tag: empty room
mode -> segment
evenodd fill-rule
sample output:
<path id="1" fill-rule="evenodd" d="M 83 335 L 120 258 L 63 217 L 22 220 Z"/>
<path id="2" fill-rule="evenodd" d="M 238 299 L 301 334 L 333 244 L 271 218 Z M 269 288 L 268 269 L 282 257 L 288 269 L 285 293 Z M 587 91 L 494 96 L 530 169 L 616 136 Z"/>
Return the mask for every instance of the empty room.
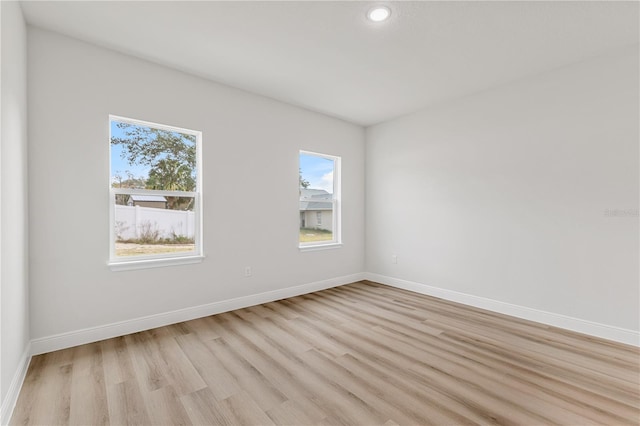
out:
<path id="1" fill-rule="evenodd" d="M 9 1 L 0 0 L 0 425 L 440 425 L 485 424 L 639 425 L 640 419 L 640 1 Z"/>

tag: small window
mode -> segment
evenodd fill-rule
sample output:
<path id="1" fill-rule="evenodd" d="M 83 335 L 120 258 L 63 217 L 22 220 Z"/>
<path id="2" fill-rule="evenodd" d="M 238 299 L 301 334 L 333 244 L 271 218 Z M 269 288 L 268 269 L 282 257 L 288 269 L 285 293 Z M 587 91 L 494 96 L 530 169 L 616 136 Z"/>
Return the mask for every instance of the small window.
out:
<path id="1" fill-rule="evenodd" d="M 201 132 L 114 116 L 110 116 L 110 264 L 117 266 L 134 264 L 141 267 L 179 263 L 201 257 L 201 175 L 200 154 Z"/>
<path id="2" fill-rule="evenodd" d="M 299 248 L 310 248 L 337 245 L 341 243 L 340 228 L 340 157 L 303 151 L 299 155 L 299 193 L 300 197 L 299 204 L 300 221 L 299 228 Z"/>

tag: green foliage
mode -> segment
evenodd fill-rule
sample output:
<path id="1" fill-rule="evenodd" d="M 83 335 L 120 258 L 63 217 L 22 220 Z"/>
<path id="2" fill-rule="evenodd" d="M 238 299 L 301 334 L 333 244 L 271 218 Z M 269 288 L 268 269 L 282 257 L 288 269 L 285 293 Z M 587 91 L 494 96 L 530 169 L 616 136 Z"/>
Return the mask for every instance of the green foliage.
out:
<path id="1" fill-rule="evenodd" d="M 165 190 L 172 190 L 191 191 L 195 189 L 195 177 L 193 174 L 192 168 L 178 160 L 165 158 L 157 161 L 155 167 L 150 170 L 148 178 L 146 182 L 146 189 Z"/>
<path id="2" fill-rule="evenodd" d="M 145 189 L 191 191 L 195 191 L 196 181 L 196 136 L 129 124 L 121 122 L 116 124 L 124 133 L 125 137 L 112 137 L 110 142 L 114 145 L 119 145 L 123 146 L 122 156 L 131 166 L 138 165 L 148 166 L 150 171 L 145 183 Z"/>
<path id="3" fill-rule="evenodd" d="M 310 186 L 310 182 L 303 178 L 302 175 L 301 169 L 299 169 L 299 184 L 300 188 L 307 188 Z"/>

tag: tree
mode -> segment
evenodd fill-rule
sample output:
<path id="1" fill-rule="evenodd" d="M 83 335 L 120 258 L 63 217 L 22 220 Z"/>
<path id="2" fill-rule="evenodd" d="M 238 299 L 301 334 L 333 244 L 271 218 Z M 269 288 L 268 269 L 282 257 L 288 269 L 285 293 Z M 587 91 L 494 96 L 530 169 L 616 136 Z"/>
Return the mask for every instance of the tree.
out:
<path id="1" fill-rule="evenodd" d="M 195 188 L 195 179 L 192 173 L 192 169 L 188 166 L 174 159 L 163 159 L 158 161 L 155 167 L 150 170 L 146 185 L 146 189 L 169 190 L 190 190 L 185 188 Z"/>
<path id="2" fill-rule="evenodd" d="M 195 188 L 195 178 L 191 175 L 192 170 L 186 165 L 172 159 L 163 159 L 158 161 L 156 167 L 150 170 L 149 177 L 146 182 L 146 189 L 175 190 L 185 190 L 181 188 Z M 189 210 L 193 208 L 193 198 L 167 196 L 168 208 L 176 210 Z"/>
<path id="3" fill-rule="evenodd" d="M 129 170 L 124 172 L 128 177 L 123 179 L 123 172 L 119 171 L 115 171 L 117 172 L 113 175 L 112 188 L 125 188 L 140 189 L 145 188 L 146 184 L 145 178 L 141 177 L 136 178 Z M 126 205 L 128 200 L 129 196 L 124 194 L 115 194 L 115 201 L 117 205 Z"/>
<path id="4" fill-rule="evenodd" d="M 310 186 L 310 182 L 303 178 L 301 169 L 299 169 L 299 184 L 300 188 L 307 188 Z"/>
<path id="5" fill-rule="evenodd" d="M 135 177 L 129 170 L 122 172 L 117 170 L 113 176 L 112 188 L 135 188 L 142 189 L 146 187 L 146 179 L 143 177 Z M 128 177 L 125 179 L 122 175 L 124 173 Z"/>
<path id="6" fill-rule="evenodd" d="M 124 137 L 111 137 L 111 144 L 123 146 L 121 156 L 132 166 L 148 166 L 150 170 L 144 186 L 147 189 L 175 191 L 196 191 L 196 137 L 192 135 L 158 129 L 120 122 L 115 125 L 123 131 Z M 169 209 L 184 208 L 189 208 L 192 203 L 183 197 L 167 197 Z"/>
<path id="7" fill-rule="evenodd" d="M 114 145 L 119 145 L 123 146 L 122 158 L 127 160 L 131 166 L 142 165 L 150 167 L 149 177 L 147 184 L 147 189 L 195 191 L 196 143 L 195 136 L 191 135 L 129 124 L 120 122 L 115 125 L 123 130 L 125 137 L 112 137 L 110 142 Z"/>

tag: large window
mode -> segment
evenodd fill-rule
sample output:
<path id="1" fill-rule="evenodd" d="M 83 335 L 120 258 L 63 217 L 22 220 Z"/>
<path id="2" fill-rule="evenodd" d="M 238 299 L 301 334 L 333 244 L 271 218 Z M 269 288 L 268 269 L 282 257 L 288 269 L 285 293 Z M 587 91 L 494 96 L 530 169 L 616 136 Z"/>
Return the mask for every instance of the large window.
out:
<path id="1" fill-rule="evenodd" d="M 299 242 L 300 248 L 315 248 L 335 246 L 341 244 L 340 221 L 340 157 L 303 151 L 299 155 L 299 192 L 300 196 L 299 205 L 300 222 L 299 229 Z"/>
<path id="2" fill-rule="evenodd" d="M 110 256 L 110 264 L 116 267 L 162 265 L 192 261 L 201 257 L 201 171 L 200 156 L 201 132 L 194 131 L 114 116 L 110 116 Z"/>

